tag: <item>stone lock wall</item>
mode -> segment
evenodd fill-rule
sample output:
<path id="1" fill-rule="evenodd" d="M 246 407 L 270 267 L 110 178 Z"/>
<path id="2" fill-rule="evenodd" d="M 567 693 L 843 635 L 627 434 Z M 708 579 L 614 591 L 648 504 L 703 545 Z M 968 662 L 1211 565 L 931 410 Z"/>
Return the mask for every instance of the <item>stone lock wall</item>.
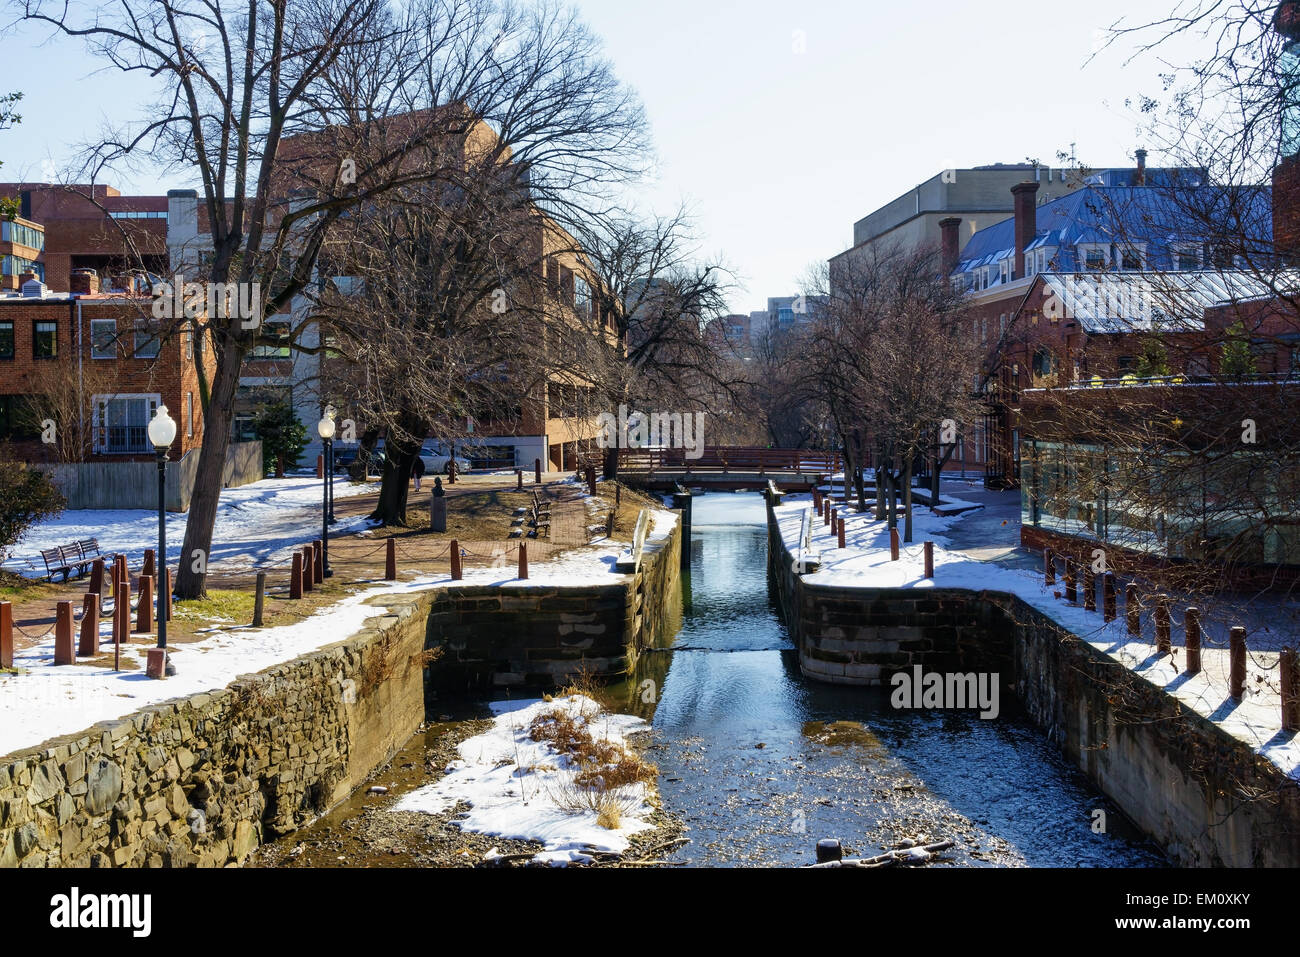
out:
<path id="1" fill-rule="evenodd" d="M 218 866 L 241 863 L 260 843 L 296 829 L 347 796 L 414 733 L 424 718 L 423 677 L 429 599 L 383 600 L 390 612 L 349 638 L 221 689 L 148 707 L 133 715 L 44 743 L 42 747 L 0 759 L 0 866 Z"/>
<path id="2" fill-rule="evenodd" d="M 452 586 L 440 590 L 433 600 L 429 622 L 430 649 L 441 649 L 442 655 L 428 676 L 432 691 L 506 687 L 553 688 L 583 671 L 603 680 L 615 680 L 633 672 L 639 651 L 680 627 L 681 606 L 680 550 L 681 524 L 662 541 L 646 546 L 641 568 L 635 575 L 611 576 L 611 584 L 575 585 Z"/>
<path id="3" fill-rule="evenodd" d="M 1187 866 L 1300 866 L 1300 784 L 1210 721 L 1011 594 L 950 589 L 844 589 L 811 585 L 796 576 L 770 512 L 770 568 L 783 615 L 798 646 L 803 674 L 820 681 L 866 685 L 884 683 L 891 673 L 919 664 L 933 672 L 996 671 L 1013 686 L 1028 715 L 1079 769 L 1177 863 Z"/>

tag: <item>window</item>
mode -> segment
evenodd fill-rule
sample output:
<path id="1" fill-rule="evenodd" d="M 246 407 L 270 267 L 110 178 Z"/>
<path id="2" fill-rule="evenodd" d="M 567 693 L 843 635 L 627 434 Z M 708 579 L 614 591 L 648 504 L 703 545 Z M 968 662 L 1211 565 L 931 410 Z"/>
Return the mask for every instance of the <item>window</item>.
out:
<path id="1" fill-rule="evenodd" d="M 19 276 L 26 272 L 34 272 L 40 280 L 44 282 L 44 268 L 42 264 L 14 255 L 7 255 L 0 258 L 0 274 L 14 276 Z"/>
<path id="2" fill-rule="evenodd" d="M 290 337 L 289 326 L 285 323 L 268 323 L 263 326 L 261 337 L 264 341 L 253 348 L 249 357 L 253 359 L 286 359 L 290 357 L 290 348 L 289 343 Z M 332 337 L 327 336 L 323 344 L 327 347 L 333 345 Z"/>
<path id="3" fill-rule="evenodd" d="M 1008 319 L 1007 314 L 1000 314 L 999 327 L 999 339 L 1005 338 Z"/>
<path id="4" fill-rule="evenodd" d="M 591 317 L 593 300 L 591 288 L 587 281 L 580 276 L 575 276 L 574 282 L 575 292 L 574 297 L 575 308 L 579 316 L 585 319 Z"/>
<path id="5" fill-rule="evenodd" d="M 15 356 L 14 321 L 4 321 L 0 323 L 0 359 L 13 359 Z"/>
<path id="6" fill-rule="evenodd" d="M 94 396 L 94 422 L 96 451 L 103 454 L 140 454 L 154 451 L 147 434 L 148 425 L 161 401 L 159 395 L 143 395 Z"/>
<path id="7" fill-rule="evenodd" d="M 167 219 L 167 211 L 115 211 L 110 213 L 110 216 L 115 219 Z"/>
<path id="8" fill-rule="evenodd" d="M 117 323 L 113 318 L 104 320 L 92 320 L 90 325 L 91 329 L 91 355 L 93 359 L 114 359 L 118 357 L 117 342 Z"/>
<path id="9" fill-rule="evenodd" d="M 137 326 L 134 335 L 134 357 L 144 359 L 156 358 L 159 354 L 160 348 L 159 331 L 155 328 L 147 326 Z"/>
<path id="10" fill-rule="evenodd" d="M 1120 251 L 1120 268 L 1125 271 L 1138 271 L 1144 268 L 1145 264 L 1145 257 L 1143 252 L 1140 248 L 1134 247 L 1123 247 Z"/>
<path id="11" fill-rule="evenodd" d="M 1106 248 L 1099 246 L 1083 247 L 1083 252 L 1086 269 L 1097 271 L 1104 270 L 1108 265 L 1109 259 Z"/>
<path id="12" fill-rule="evenodd" d="M 25 246 L 39 251 L 44 249 L 44 232 L 26 225 L 17 222 L 3 221 L 0 225 L 0 241 L 6 241 Z"/>
<path id="13" fill-rule="evenodd" d="M 1056 361 L 1054 356 L 1051 351 L 1045 348 L 1038 348 L 1034 354 L 1032 368 L 1034 376 L 1043 377 L 1051 375 L 1056 369 Z"/>
<path id="14" fill-rule="evenodd" d="M 54 359 L 57 355 L 57 331 L 58 325 L 56 321 L 33 321 L 33 358 L 38 359 Z"/>
<path id="15" fill-rule="evenodd" d="M 31 410 L 31 397 L 22 395 L 0 395 L 0 440 L 11 440 L 34 439 L 39 436 L 39 431 L 35 427 L 35 419 Z"/>
<path id="16" fill-rule="evenodd" d="M 1201 250 L 1198 245 L 1187 244 L 1174 247 L 1172 251 L 1173 268 L 1178 271 L 1193 271 L 1201 268 Z"/>
<path id="17" fill-rule="evenodd" d="M 187 437 L 193 438 L 194 434 L 193 392 L 186 392 L 186 408 L 185 408 L 187 423 Z"/>

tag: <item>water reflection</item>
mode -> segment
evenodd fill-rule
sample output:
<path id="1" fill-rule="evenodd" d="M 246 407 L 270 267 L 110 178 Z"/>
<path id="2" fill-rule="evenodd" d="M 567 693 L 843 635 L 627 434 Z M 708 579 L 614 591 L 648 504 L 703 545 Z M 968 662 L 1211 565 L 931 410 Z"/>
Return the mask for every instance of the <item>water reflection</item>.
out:
<path id="1" fill-rule="evenodd" d="M 1125 838 L 1122 818 L 1010 707 L 994 722 L 973 715 L 894 711 L 884 690 L 814 684 L 801 678 L 793 645 L 769 598 L 763 502 L 757 495 L 704 495 L 696 499 L 684 626 L 668 648 L 643 654 L 634 680 L 624 690 L 629 708 L 653 719 L 665 806 L 685 816 L 694 842 L 680 853 L 685 860 L 708 865 L 807 863 L 819 837 L 839 837 L 856 853 L 873 854 L 897 838 L 958 840 L 953 862 L 966 865 L 1123 866 L 1162 864 L 1164 859 Z M 1092 833 L 1093 810 L 1107 809 L 1109 834 Z"/>

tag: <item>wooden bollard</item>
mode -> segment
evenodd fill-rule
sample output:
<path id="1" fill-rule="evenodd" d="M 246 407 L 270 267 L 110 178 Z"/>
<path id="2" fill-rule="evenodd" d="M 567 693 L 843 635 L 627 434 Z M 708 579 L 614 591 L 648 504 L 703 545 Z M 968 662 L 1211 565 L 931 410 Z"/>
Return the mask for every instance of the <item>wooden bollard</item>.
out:
<path id="1" fill-rule="evenodd" d="M 397 578 L 395 538 L 389 537 L 386 541 L 385 572 L 385 580 L 394 582 Z"/>
<path id="2" fill-rule="evenodd" d="M 1172 654 L 1171 640 L 1171 614 L 1170 610 L 1171 600 L 1167 594 L 1156 595 L 1155 614 L 1156 648 L 1158 655 Z"/>
<path id="3" fill-rule="evenodd" d="M 517 484 L 517 489 L 522 490 L 523 488 L 523 475 L 522 470 L 518 469 L 516 470 Z"/>
<path id="4" fill-rule="evenodd" d="M 521 580 L 528 580 L 528 568 L 527 547 L 526 542 L 521 541 L 519 546 L 518 577 Z"/>
<path id="5" fill-rule="evenodd" d="M 924 576 L 927 580 L 935 578 L 934 565 L 934 543 L 930 541 L 926 541 L 923 546 L 924 554 Z"/>
<path id="6" fill-rule="evenodd" d="M 900 538 L 897 528 L 890 528 L 890 539 L 891 561 L 900 561 Z"/>
<path id="7" fill-rule="evenodd" d="M 1075 563 L 1073 559 L 1067 557 L 1064 562 L 1064 573 L 1065 595 L 1067 602 L 1072 604 L 1076 604 L 1078 600 L 1078 590 Z"/>
<path id="8" fill-rule="evenodd" d="M 820 490 L 818 488 L 814 487 L 812 491 L 814 510 L 820 513 L 822 509 L 822 502 Z"/>
<path id="9" fill-rule="evenodd" d="M 322 584 L 324 580 L 323 547 L 321 540 L 315 540 L 311 545 L 312 556 L 313 578 L 314 584 Z"/>
<path id="10" fill-rule="evenodd" d="M 594 497 L 597 495 L 597 477 L 595 468 L 592 466 L 588 466 L 586 471 L 587 477 L 587 482 L 590 495 Z"/>
<path id="11" fill-rule="evenodd" d="M 125 582 L 129 587 L 129 571 L 125 555 L 120 553 L 115 560 L 115 566 L 117 570 L 117 581 L 120 583 Z M 114 595 L 114 600 L 117 601 L 117 591 L 115 588 Z"/>
<path id="12" fill-rule="evenodd" d="M 1127 635 L 1134 637 L 1139 637 L 1141 632 L 1140 621 L 1140 606 L 1137 587 L 1134 583 L 1127 583 L 1125 593 Z"/>
<path id="13" fill-rule="evenodd" d="M 56 617 L 54 655 L 54 665 L 66 665 L 75 664 L 75 658 L 73 638 L 73 605 L 71 601 L 58 601 L 56 608 Z"/>
<path id="14" fill-rule="evenodd" d="M 290 585 L 290 600 L 302 599 L 303 595 L 303 556 L 300 552 L 294 551 L 292 558 L 292 565 Z"/>
<path id="15" fill-rule="evenodd" d="M 1293 732 L 1300 730 L 1300 677 L 1296 649 L 1285 648 L 1281 651 L 1280 662 L 1280 671 L 1282 726 L 1282 731 Z"/>
<path id="16" fill-rule="evenodd" d="M 536 458 L 534 467 L 535 475 L 535 484 L 541 484 L 542 478 L 542 470 L 540 458 Z"/>
<path id="17" fill-rule="evenodd" d="M 460 548 L 458 540 L 454 539 L 450 543 L 450 555 L 451 575 L 452 581 L 457 581 L 462 580 L 463 575 Z"/>
<path id="18" fill-rule="evenodd" d="M 311 546 L 307 545 L 302 548 L 303 560 L 303 587 L 304 593 L 311 592 L 314 588 L 315 578 L 313 566 L 314 564 L 314 554 Z"/>
<path id="19" fill-rule="evenodd" d="M 1201 653 L 1201 633 L 1199 615 L 1199 609 L 1190 606 L 1185 612 L 1185 643 L 1187 660 L 1186 669 L 1187 674 L 1197 674 L 1202 670 Z"/>
<path id="20" fill-rule="evenodd" d="M 1230 695 L 1234 700 L 1239 701 L 1243 700 L 1246 678 L 1246 662 L 1247 658 L 1246 637 L 1246 628 L 1238 626 L 1230 629 Z"/>
<path id="21" fill-rule="evenodd" d="M 1051 549 L 1044 549 L 1044 584 L 1048 587 L 1056 584 L 1056 557 L 1054 553 Z"/>
<path id="22" fill-rule="evenodd" d="M 114 608 L 118 624 L 115 630 L 115 641 L 120 644 L 129 643 L 131 625 L 130 618 L 131 610 L 130 606 L 131 584 L 128 576 L 119 579 L 119 586 Z"/>
<path id="23" fill-rule="evenodd" d="M 103 558 L 96 558 L 92 567 L 87 594 L 102 595 L 104 583 L 105 564 Z"/>
<path id="24" fill-rule="evenodd" d="M 325 477 L 325 459 L 323 454 L 319 454 L 317 458 L 316 469 L 316 478 L 322 481 Z"/>
<path id="25" fill-rule="evenodd" d="M 144 553 L 144 559 L 141 572 L 141 576 L 148 576 L 152 577 L 156 574 L 155 569 L 155 549 L 146 549 Z"/>
<path id="26" fill-rule="evenodd" d="M 152 602 L 153 598 L 153 579 L 148 576 L 140 576 L 140 592 L 137 607 L 137 622 L 135 630 L 136 634 L 150 634 L 153 630 Z"/>
<path id="27" fill-rule="evenodd" d="M 822 511 L 822 519 L 824 527 L 829 526 L 831 522 L 831 510 L 829 501 L 824 503 L 824 507 Z"/>
<path id="28" fill-rule="evenodd" d="M 1083 568 L 1084 609 L 1088 611 L 1096 611 L 1096 591 L 1095 574 L 1091 565 L 1085 562 Z"/>
<path id="29" fill-rule="evenodd" d="M 100 597 L 98 593 L 91 593 L 84 596 L 78 653 L 79 657 L 92 657 L 99 654 L 99 627 Z"/>
<path id="30" fill-rule="evenodd" d="M 266 583 L 266 572 L 259 571 L 256 578 L 255 597 L 252 625 L 254 627 L 263 627 L 265 591 Z"/>
<path id="31" fill-rule="evenodd" d="M 1109 622 L 1114 621 L 1117 617 L 1117 593 L 1115 575 L 1108 572 L 1103 577 L 1103 611 L 1104 621 Z"/>
<path id="32" fill-rule="evenodd" d="M 846 549 L 846 538 L 845 519 L 839 517 L 837 527 L 837 542 L 839 549 Z"/>
<path id="33" fill-rule="evenodd" d="M 13 635 L 13 619 L 12 602 L 0 602 L 0 668 L 7 669 L 13 669 L 14 642 Z"/>

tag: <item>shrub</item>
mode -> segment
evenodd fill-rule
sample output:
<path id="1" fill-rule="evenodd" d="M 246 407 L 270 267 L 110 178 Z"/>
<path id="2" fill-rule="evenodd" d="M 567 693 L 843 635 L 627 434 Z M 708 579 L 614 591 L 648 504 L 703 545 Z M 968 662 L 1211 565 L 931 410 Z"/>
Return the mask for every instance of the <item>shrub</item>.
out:
<path id="1" fill-rule="evenodd" d="M 42 520 L 62 514 L 66 501 L 45 472 L 11 461 L 0 461 L 0 559 L 6 557 L 9 551 L 33 525 Z"/>
<path id="2" fill-rule="evenodd" d="M 263 458 L 266 474 L 283 478 L 285 463 L 296 463 L 307 443 L 307 431 L 288 403 L 280 402 L 264 406 L 259 412 L 254 423 L 255 430 L 263 444 Z"/>

